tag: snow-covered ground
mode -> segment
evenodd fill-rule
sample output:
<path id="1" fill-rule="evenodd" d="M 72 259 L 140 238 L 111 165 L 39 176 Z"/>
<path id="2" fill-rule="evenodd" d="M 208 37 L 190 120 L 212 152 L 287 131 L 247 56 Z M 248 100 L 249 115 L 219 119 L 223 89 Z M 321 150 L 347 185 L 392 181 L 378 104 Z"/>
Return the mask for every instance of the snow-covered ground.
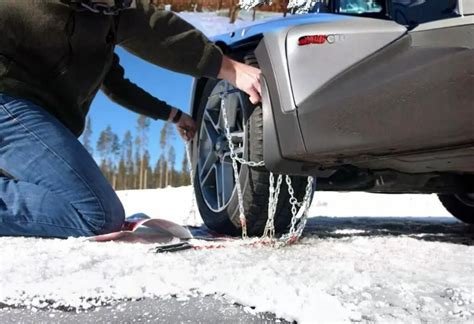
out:
<path id="1" fill-rule="evenodd" d="M 354 192 L 350 193 L 320 192 L 315 195 L 309 213 L 312 216 L 361 216 L 390 217 L 445 217 L 450 215 L 434 195 L 397 195 L 360 193 Z M 145 210 L 155 217 L 181 222 L 189 213 L 191 206 L 191 187 L 179 187 L 166 190 L 142 190 L 120 191 L 119 195 L 124 203 L 126 213 L 129 215 L 141 212 Z M 177 196 L 184 197 L 179 204 L 170 204 L 162 202 L 174 201 Z M 161 197 L 157 201 L 157 191 Z"/>
<path id="2" fill-rule="evenodd" d="M 237 28 L 242 28 L 256 23 L 260 23 L 263 19 L 275 19 L 283 16 L 281 13 L 264 12 L 257 12 L 256 20 L 252 22 L 251 14 L 245 11 L 241 11 L 238 18 L 233 25 L 229 23 L 229 19 L 224 11 L 220 16 L 214 12 L 203 12 L 199 13 L 191 12 L 182 12 L 178 13 L 179 16 L 190 23 L 209 37 L 230 32 Z"/>
<path id="3" fill-rule="evenodd" d="M 452 219 L 433 196 L 353 194 L 317 193 L 311 208 L 311 218 L 303 240 L 297 245 L 281 249 L 243 246 L 230 241 L 226 248 L 206 250 L 191 250 L 168 254 L 154 254 L 150 252 L 151 245 L 110 242 L 106 243 L 92 243 L 77 239 L 60 240 L 21 238 L 0 238 L 0 305 L 26 305 L 33 308 L 89 308 L 118 300 L 156 297 L 218 295 L 230 303 L 235 302 L 254 308 L 253 312 L 274 312 L 278 317 L 303 323 L 326 322 L 468 322 L 474 320 L 474 252 L 472 230 Z M 128 214 L 143 212 L 155 217 L 168 219 L 182 224 L 187 222 L 191 203 L 191 187 L 119 192 Z"/>

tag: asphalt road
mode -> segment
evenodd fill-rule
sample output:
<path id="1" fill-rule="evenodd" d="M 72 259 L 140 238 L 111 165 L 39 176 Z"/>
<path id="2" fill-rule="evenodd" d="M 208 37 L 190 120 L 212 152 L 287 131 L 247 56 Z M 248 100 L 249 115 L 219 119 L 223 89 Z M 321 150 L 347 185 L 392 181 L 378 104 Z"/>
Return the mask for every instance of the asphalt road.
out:
<path id="1" fill-rule="evenodd" d="M 24 324 L 55 323 L 149 323 L 245 323 L 253 324 L 290 323 L 277 318 L 272 314 L 255 314 L 248 308 L 238 305 L 230 304 L 216 298 L 208 296 L 209 297 L 193 297 L 188 300 L 183 301 L 176 298 L 164 299 L 145 299 L 137 301 L 120 302 L 112 306 L 100 307 L 90 311 L 44 310 L 34 311 L 24 308 L 0 308 L 0 323 L 20 323 Z"/>

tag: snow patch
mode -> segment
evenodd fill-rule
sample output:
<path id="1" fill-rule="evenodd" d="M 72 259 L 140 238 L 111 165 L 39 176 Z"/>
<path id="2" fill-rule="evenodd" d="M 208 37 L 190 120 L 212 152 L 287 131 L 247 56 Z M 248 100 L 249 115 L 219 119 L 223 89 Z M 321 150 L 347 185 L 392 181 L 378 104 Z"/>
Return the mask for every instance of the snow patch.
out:
<path id="1" fill-rule="evenodd" d="M 406 217 L 449 217 L 453 222 L 457 222 L 445 209 L 435 195 L 425 195 L 407 194 L 403 195 L 385 194 L 375 194 L 355 192 L 348 193 L 326 192 L 316 192 L 309 212 L 309 216 L 342 217 L 395 217 L 399 218 Z M 143 212 L 154 218 L 160 218 L 187 225 L 199 225 L 203 223 L 202 219 L 192 220 L 190 211 L 193 192 L 191 186 L 174 188 L 118 191 L 118 196 L 122 200 L 127 215 Z"/>
<path id="2" fill-rule="evenodd" d="M 263 12 L 258 12 L 255 21 L 252 21 L 252 14 L 244 11 L 241 11 L 235 23 L 231 24 L 226 12 L 222 12 L 218 13 L 214 12 L 203 12 L 199 13 L 191 12 L 183 12 L 177 13 L 180 17 L 188 22 L 204 33 L 206 36 L 211 37 L 218 35 L 230 33 L 236 29 L 247 27 L 262 22 L 262 19 L 267 20 L 274 19 L 283 17 L 281 13 Z"/>

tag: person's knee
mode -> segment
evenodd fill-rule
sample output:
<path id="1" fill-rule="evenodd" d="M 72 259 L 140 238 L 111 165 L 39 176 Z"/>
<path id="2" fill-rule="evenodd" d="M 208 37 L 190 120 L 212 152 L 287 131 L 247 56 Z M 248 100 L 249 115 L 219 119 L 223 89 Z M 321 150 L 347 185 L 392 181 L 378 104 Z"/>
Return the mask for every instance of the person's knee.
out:
<path id="1" fill-rule="evenodd" d="M 92 232 L 98 235 L 114 232 L 120 230 L 124 221 L 125 213 L 121 202 L 115 192 L 111 189 L 105 193 L 103 191 L 100 196 L 96 195 L 91 195 L 89 198 L 74 204 L 84 220 L 86 221 Z"/>
<path id="2" fill-rule="evenodd" d="M 124 221 L 125 217 L 125 212 L 122 204 L 115 192 L 112 192 L 106 200 L 107 201 L 102 201 L 102 205 L 104 210 L 104 221 L 102 227 L 98 230 L 98 234 L 102 234 L 120 231 Z"/>

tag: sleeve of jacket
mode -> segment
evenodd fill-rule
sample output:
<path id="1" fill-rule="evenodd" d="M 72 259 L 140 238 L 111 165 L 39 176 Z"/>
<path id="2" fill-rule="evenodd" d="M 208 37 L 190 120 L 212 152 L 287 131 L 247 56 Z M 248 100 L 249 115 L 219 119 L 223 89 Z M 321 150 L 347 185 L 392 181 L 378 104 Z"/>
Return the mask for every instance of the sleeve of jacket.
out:
<path id="1" fill-rule="evenodd" d="M 147 0 L 137 0 L 136 8 L 123 11 L 120 16 L 117 32 L 117 44 L 133 54 L 149 62 L 173 71 L 199 77 L 207 77 L 216 78 L 220 69 L 223 55 L 220 49 L 198 30 L 175 14 L 169 11 L 159 10 Z"/>
<path id="2" fill-rule="evenodd" d="M 129 80 L 124 77 L 124 70 L 119 61 L 119 57 L 114 53 L 112 64 L 102 84 L 101 90 L 113 101 L 122 106 L 140 114 L 156 119 L 160 119 L 164 120 L 168 119 L 172 106 L 168 105 L 167 103 L 156 98 Z"/>

